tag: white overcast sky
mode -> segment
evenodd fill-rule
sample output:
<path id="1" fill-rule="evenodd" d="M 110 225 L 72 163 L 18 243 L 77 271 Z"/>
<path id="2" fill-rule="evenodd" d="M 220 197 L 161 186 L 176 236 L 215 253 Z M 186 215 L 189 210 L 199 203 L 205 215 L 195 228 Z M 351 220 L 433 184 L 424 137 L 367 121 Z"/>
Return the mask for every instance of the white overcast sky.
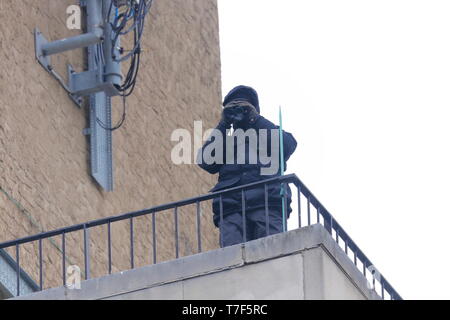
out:
<path id="1" fill-rule="evenodd" d="M 446 0 L 276 0 L 219 0 L 219 10 L 223 91 L 224 96 L 234 85 L 245 84 L 254 87 L 259 93 L 262 114 L 278 124 L 278 106 L 282 105 L 284 129 L 293 133 L 298 142 L 298 148 L 288 163 L 288 173 L 295 172 L 344 228 L 398 292 L 406 299 L 449 299 L 450 241 L 450 145 L 450 1 Z"/>

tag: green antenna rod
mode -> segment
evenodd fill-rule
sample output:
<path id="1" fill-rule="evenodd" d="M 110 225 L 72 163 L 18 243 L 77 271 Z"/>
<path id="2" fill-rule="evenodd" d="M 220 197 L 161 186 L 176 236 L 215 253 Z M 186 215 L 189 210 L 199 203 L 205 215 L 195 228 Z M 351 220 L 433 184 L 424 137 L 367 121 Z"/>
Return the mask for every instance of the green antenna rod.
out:
<path id="1" fill-rule="evenodd" d="M 279 108 L 279 131 L 280 153 L 280 175 L 283 176 L 285 171 L 284 164 L 284 148 L 283 139 L 282 120 L 282 116 L 281 105 Z M 282 203 L 282 212 L 283 232 L 287 231 L 286 227 L 286 223 L 285 202 L 285 196 L 284 198 L 285 192 L 284 183 L 282 183 L 280 192 Z"/>

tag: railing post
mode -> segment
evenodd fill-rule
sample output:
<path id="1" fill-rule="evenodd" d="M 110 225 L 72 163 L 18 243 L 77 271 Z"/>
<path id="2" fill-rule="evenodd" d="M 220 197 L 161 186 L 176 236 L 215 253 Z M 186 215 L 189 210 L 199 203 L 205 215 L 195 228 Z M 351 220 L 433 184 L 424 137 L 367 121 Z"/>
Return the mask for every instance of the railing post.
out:
<path id="1" fill-rule="evenodd" d="M 373 289 L 376 293 L 376 289 L 375 285 L 376 285 L 374 272 L 372 272 L 372 283 Z"/>
<path id="2" fill-rule="evenodd" d="M 43 289 L 43 266 L 42 249 L 42 239 L 39 239 L 38 247 L 39 255 L 39 287 L 42 292 Z"/>
<path id="3" fill-rule="evenodd" d="M 332 237 L 333 225 L 333 218 L 330 214 L 330 234 Z"/>
<path id="4" fill-rule="evenodd" d="M 310 195 L 308 195 L 307 200 L 307 210 L 308 226 L 312 225 L 311 224 L 310 209 Z"/>
<path id="5" fill-rule="evenodd" d="M 16 273 L 17 279 L 16 277 L 17 285 L 17 296 L 20 296 L 20 259 L 19 244 L 16 244 Z"/>
<path id="6" fill-rule="evenodd" d="M 198 200 L 196 203 L 197 221 L 197 234 L 198 248 L 198 252 L 199 254 L 202 250 L 201 241 L 201 216 L 200 203 Z"/>
<path id="7" fill-rule="evenodd" d="M 153 263 L 156 264 L 157 259 L 156 242 L 156 221 L 155 212 L 152 212 L 152 228 L 153 246 Z"/>
<path id="8" fill-rule="evenodd" d="M 178 210 L 177 212 L 178 207 L 175 207 L 174 210 L 174 214 L 175 230 L 174 234 L 175 238 L 175 248 L 176 258 L 180 257 L 179 256 L 179 251 L 178 234 Z"/>
<path id="9" fill-rule="evenodd" d="M 63 232 L 62 235 L 62 268 L 63 282 L 63 286 L 66 286 L 66 251 L 65 236 L 65 232 Z"/>
<path id="10" fill-rule="evenodd" d="M 298 210 L 298 227 L 301 228 L 301 188 L 299 184 L 297 187 L 297 194 L 298 200 L 297 198 Z"/>
<path id="11" fill-rule="evenodd" d="M 331 215 L 330 214 L 328 218 L 327 219 L 325 214 L 325 216 L 321 214 L 323 218 L 324 224 L 325 229 L 329 232 L 332 238 L 333 238 L 332 232 L 333 228 L 333 219 Z"/>
<path id="12" fill-rule="evenodd" d="M 85 224 L 83 227 L 84 241 L 84 253 L 85 273 L 85 280 L 89 279 L 90 277 L 90 268 L 89 245 L 89 236 L 88 229 Z"/>
<path id="13" fill-rule="evenodd" d="M 222 247 L 224 246 L 223 241 L 223 206 L 223 198 L 221 193 L 220 196 L 219 200 L 220 216 L 220 223 L 219 227 L 220 233 L 220 246 Z"/>
<path id="14" fill-rule="evenodd" d="M 283 227 L 283 232 L 286 232 L 288 228 L 287 224 L 288 216 L 288 212 L 287 193 L 287 187 L 288 187 L 287 183 L 282 183 L 281 185 L 283 189 L 283 198 L 284 200 L 282 204 L 285 207 L 283 208 L 285 215 L 284 213 L 283 219 L 284 219 L 283 223 L 284 229 Z"/>
<path id="15" fill-rule="evenodd" d="M 363 274 L 365 278 L 366 276 L 366 261 L 363 261 Z"/>
<path id="16" fill-rule="evenodd" d="M 111 274 L 112 272 L 112 253 L 111 236 L 111 223 L 109 220 L 107 226 L 108 245 L 108 273 Z"/>
<path id="17" fill-rule="evenodd" d="M 130 263 L 131 269 L 134 269 L 134 229 L 133 220 L 133 216 L 131 216 L 130 219 Z"/>
<path id="18" fill-rule="evenodd" d="M 269 236 L 269 218 L 268 201 L 268 188 L 267 184 L 264 184 L 264 189 L 265 207 L 265 222 L 266 232 L 266 236 Z"/>
<path id="19" fill-rule="evenodd" d="M 316 214 L 317 224 L 320 224 L 320 207 L 319 204 L 316 210 Z M 326 224 L 326 220 L 324 217 L 324 226 L 326 230 L 327 228 Z"/>
<path id="20" fill-rule="evenodd" d="M 245 194 L 244 189 L 241 190 L 242 206 L 242 217 L 243 225 L 242 223 L 243 233 L 243 240 L 244 244 L 247 240 L 246 227 L 246 219 L 245 204 Z"/>

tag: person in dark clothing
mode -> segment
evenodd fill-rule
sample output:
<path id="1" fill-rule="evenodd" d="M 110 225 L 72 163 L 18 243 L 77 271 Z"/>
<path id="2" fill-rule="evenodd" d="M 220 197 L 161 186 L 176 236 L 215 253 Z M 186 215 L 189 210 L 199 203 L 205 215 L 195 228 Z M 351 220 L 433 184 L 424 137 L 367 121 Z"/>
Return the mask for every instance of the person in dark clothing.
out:
<path id="1" fill-rule="evenodd" d="M 213 192 L 267 179 L 280 175 L 280 165 L 279 127 L 260 115 L 260 110 L 257 92 L 253 88 L 241 85 L 234 88 L 228 93 L 223 102 L 224 109 L 219 123 L 209 138 L 198 153 L 197 162 L 201 168 L 212 174 L 219 173 L 218 183 L 209 191 Z M 242 191 L 222 195 L 222 205 L 219 197 L 213 200 L 214 225 L 219 228 L 222 247 L 236 244 L 266 236 L 265 186 L 258 187 L 244 191 L 245 213 L 245 224 L 243 220 Z M 283 231 L 281 184 L 267 185 L 268 198 L 269 234 L 275 234 Z M 286 162 L 296 149 L 297 143 L 292 134 L 283 131 L 283 139 L 284 159 Z M 291 192 L 287 184 L 284 190 L 287 199 L 286 212 L 287 218 L 290 212 Z M 212 156 L 207 156 L 209 150 Z M 233 126 L 233 133 L 229 130 Z M 216 148 L 211 148 L 214 143 Z"/>

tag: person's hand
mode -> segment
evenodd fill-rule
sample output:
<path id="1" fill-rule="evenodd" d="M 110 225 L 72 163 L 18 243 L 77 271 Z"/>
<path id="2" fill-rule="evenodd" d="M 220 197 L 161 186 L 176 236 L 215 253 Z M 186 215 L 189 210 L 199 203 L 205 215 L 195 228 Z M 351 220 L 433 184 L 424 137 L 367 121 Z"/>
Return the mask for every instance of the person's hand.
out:
<path id="1" fill-rule="evenodd" d="M 254 106 L 247 101 L 243 100 L 234 100 L 226 105 L 223 111 L 223 117 L 226 121 L 231 122 L 234 126 L 241 127 L 247 124 L 251 124 L 255 123 L 259 115 Z"/>
<path id="2" fill-rule="evenodd" d="M 246 119 L 247 119 L 249 124 L 254 124 L 260 116 L 256 109 L 253 105 L 249 104 L 246 108 L 247 108 L 247 112 Z"/>
<path id="3" fill-rule="evenodd" d="M 231 127 L 232 122 L 233 124 L 233 120 L 232 118 L 228 112 L 225 112 L 225 107 L 222 112 L 221 118 L 219 122 L 219 125 L 225 127 L 226 129 L 230 129 Z"/>

